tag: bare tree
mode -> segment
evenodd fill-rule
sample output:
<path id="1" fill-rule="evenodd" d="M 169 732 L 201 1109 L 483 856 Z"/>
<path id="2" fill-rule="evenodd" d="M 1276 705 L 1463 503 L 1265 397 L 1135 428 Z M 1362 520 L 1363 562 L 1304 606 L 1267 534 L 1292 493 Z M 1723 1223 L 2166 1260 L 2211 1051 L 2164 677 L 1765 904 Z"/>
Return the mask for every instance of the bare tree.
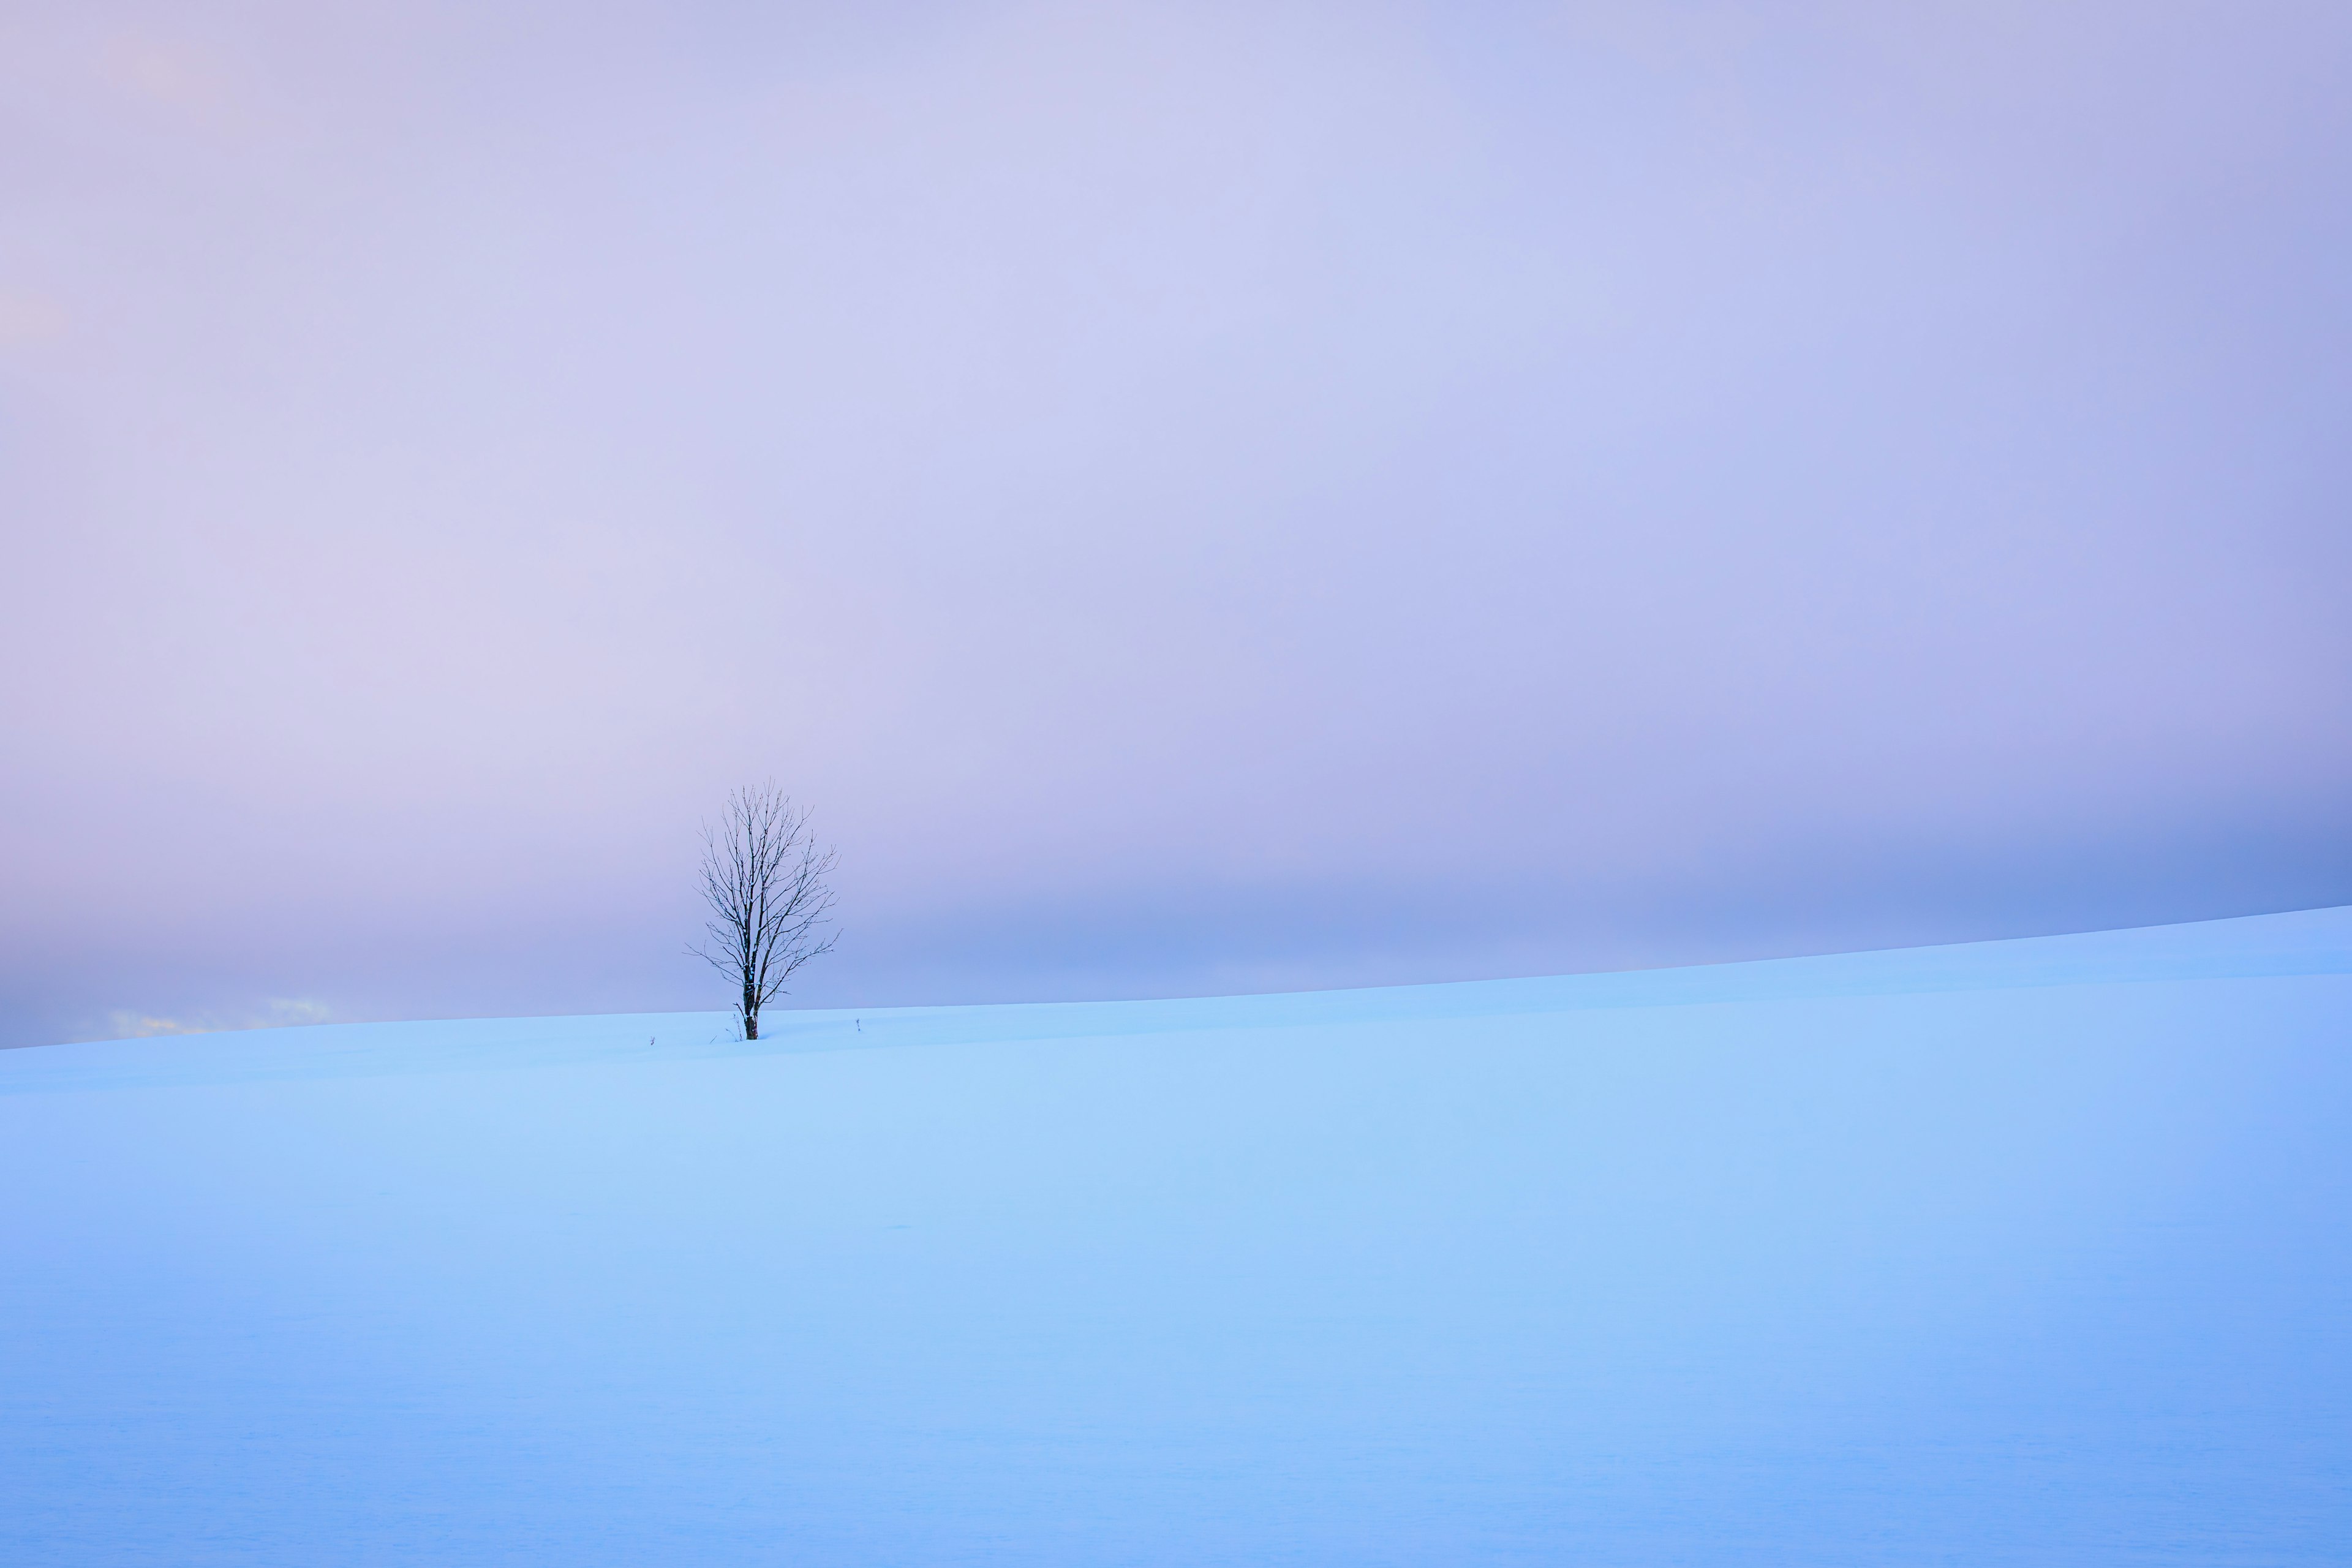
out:
<path id="1" fill-rule="evenodd" d="M 733 792 L 720 827 L 704 826 L 705 850 L 700 870 L 703 894 L 714 915 L 708 926 L 709 945 L 688 948 L 740 986 L 738 1009 L 745 1039 L 757 1039 L 760 1010 L 807 961 L 831 951 L 836 939 L 824 933 L 835 897 L 825 881 L 837 859 L 831 848 L 820 850 L 807 830 L 807 815 L 772 784 Z"/>

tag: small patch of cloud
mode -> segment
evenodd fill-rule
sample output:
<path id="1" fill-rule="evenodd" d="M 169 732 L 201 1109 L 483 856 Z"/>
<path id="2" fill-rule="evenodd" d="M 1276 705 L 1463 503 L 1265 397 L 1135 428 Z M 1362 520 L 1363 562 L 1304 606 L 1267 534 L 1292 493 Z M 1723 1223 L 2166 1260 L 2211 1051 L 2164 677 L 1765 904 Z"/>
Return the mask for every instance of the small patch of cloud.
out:
<path id="1" fill-rule="evenodd" d="M 62 337 L 69 327 L 68 318 L 62 305 L 56 299 L 38 293 L 0 287 L 0 347 L 37 343 Z"/>
<path id="2" fill-rule="evenodd" d="M 332 1008 L 316 1000 L 299 998 L 271 998 L 252 1008 L 228 1012 L 209 1012 L 176 1017 L 120 1008 L 109 1014 L 109 1026 L 115 1038 L 143 1038 L 318 1024 L 331 1021 Z"/>
<path id="3" fill-rule="evenodd" d="M 180 41 L 137 33 L 117 38 L 106 52 L 106 77 L 115 88 L 131 97 L 204 121 L 216 122 L 225 118 L 234 103 L 227 72 L 217 58 L 203 49 Z"/>

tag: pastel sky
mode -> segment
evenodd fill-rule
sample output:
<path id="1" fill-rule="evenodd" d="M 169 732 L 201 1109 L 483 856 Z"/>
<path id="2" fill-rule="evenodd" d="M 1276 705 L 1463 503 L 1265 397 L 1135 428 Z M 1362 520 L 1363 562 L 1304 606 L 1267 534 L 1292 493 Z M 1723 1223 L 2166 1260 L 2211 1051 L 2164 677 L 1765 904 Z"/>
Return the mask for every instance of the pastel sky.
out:
<path id="1" fill-rule="evenodd" d="M 824 1005 L 1182 994 L 1541 973 L 2081 929 L 2352 902 L 2352 7 L 2315 4 L 1253 5 L 0 5 L 0 1044 L 268 1021 L 724 1006 L 724 988 L 688 955 L 698 825 L 738 782 L 774 777 L 839 847 L 844 939 L 794 1001 Z"/>

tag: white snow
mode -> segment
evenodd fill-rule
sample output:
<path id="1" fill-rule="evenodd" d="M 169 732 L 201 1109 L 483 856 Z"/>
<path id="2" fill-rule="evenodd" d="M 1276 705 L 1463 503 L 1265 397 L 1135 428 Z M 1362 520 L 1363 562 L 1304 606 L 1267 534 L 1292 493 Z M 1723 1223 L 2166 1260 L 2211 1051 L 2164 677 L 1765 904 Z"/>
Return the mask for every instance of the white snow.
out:
<path id="1" fill-rule="evenodd" d="M 2142 931 L 1676 971 L 1218 1000 L 771 1015 L 769 1040 L 730 1041 L 724 1014 L 325 1026 L 0 1051 L 0 1563 L 1762 1563 L 2336 1561 L 2352 1524 L 2352 909 Z"/>

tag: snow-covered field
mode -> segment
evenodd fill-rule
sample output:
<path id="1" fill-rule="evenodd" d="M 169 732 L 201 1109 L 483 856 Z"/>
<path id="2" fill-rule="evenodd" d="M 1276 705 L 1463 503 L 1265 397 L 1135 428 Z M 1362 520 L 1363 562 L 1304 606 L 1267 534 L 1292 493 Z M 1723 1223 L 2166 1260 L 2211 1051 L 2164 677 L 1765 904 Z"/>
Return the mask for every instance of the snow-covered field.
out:
<path id="1" fill-rule="evenodd" d="M 772 1038 L 743 1046 L 711 1015 L 332 1026 L 0 1052 L 0 1563 L 2320 1563 L 2352 1551 L 2352 910 L 2137 931 L 1667 972 L 1229 1000 L 772 1015 Z"/>

